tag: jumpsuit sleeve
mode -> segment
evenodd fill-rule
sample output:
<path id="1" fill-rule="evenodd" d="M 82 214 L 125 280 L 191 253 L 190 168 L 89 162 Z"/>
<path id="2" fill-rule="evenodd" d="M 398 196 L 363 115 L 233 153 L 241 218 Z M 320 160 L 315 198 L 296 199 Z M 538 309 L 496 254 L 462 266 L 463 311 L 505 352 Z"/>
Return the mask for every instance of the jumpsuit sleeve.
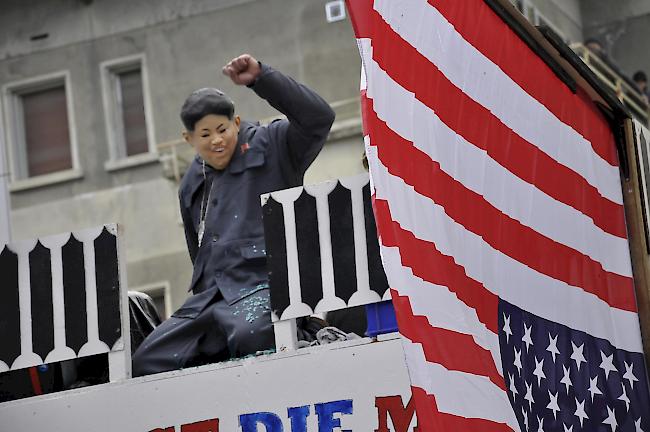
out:
<path id="1" fill-rule="evenodd" d="M 262 63 L 262 73 L 251 87 L 257 95 L 264 99 L 272 106 L 286 116 L 289 124 L 282 129 L 282 137 L 278 143 L 288 155 L 287 162 L 289 166 L 283 168 L 292 170 L 299 179 L 314 160 L 322 148 L 335 118 L 334 112 L 326 101 L 313 91 L 304 85 Z"/>

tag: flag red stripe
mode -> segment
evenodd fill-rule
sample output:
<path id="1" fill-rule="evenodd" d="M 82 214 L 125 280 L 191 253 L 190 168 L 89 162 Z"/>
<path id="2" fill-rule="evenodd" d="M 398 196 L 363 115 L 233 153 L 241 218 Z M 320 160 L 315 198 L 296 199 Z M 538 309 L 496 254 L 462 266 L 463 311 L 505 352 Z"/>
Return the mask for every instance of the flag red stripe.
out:
<path id="1" fill-rule="evenodd" d="M 472 144 L 487 152 L 489 156 L 518 177 L 535 186 L 548 195 L 590 217 L 598 227 L 615 236 L 626 238 L 624 215 L 622 206 L 602 196 L 597 189 L 584 178 L 566 166 L 559 163 L 538 148 L 517 135 L 488 110 L 477 103 L 456 87 L 426 58 L 394 32 L 378 13 L 372 11 L 373 58 L 391 78 L 408 91 L 414 93 L 416 98 L 433 110 L 445 124 Z M 421 76 L 428 76 L 424 81 Z M 437 84 L 432 89 L 431 83 Z"/>
<path id="2" fill-rule="evenodd" d="M 497 369 L 490 351 L 478 345 L 474 340 L 472 336 L 445 329 L 432 326 L 426 317 L 414 314 L 408 297 L 399 295 L 396 290 L 391 289 L 392 301 L 395 308 L 400 333 L 413 342 L 421 344 L 427 361 L 439 364 L 450 370 L 458 371 L 486 377 L 502 390 L 506 391 L 505 381 Z"/>
<path id="3" fill-rule="evenodd" d="M 446 213 L 458 223 L 481 237 L 494 248 L 537 271 L 594 294 L 613 307 L 629 311 L 636 311 L 636 303 L 632 279 L 604 270 L 601 264 L 586 255 L 544 236 L 501 212 L 482 197 L 445 173 L 437 162 L 431 160 L 429 156 L 390 129 L 373 111 L 371 99 L 366 99 L 368 128 L 372 146 L 379 142 L 386 144 L 377 146 L 378 157 L 391 174 L 399 177 L 421 194 L 444 208 Z"/>
<path id="4" fill-rule="evenodd" d="M 421 431 L 470 431 L 493 432 L 513 432 L 512 428 L 505 424 L 483 419 L 462 417 L 451 414 L 440 412 L 436 402 L 435 396 L 429 395 L 422 389 L 411 385 L 412 395 L 415 402 L 418 421 L 418 426 Z"/>
<path id="5" fill-rule="evenodd" d="M 362 132 L 364 136 L 368 135 L 367 126 L 368 123 L 367 118 L 367 114 L 366 110 L 368 109 L 367 105 L 365 102 L 367 99 L 367 89 L 366 91 L 365 89 L 360 91 L 361 97 L 361 106 L 362 128 Z"/>
<path id="6" fill-rule="evenodd" d="M 386 247 L 398 247 L 403 265 L 411 268 L 415 276 L 419 277 L 428 282 L 447 287 L 456 294 L 459 300 L 475 310 L 479 320 L 493 333 L 498 334 L 498 297 L 488 290 L 480 283 L 468 277 L 462 266 L 455 263 L 452 257 L 441 254 L 433 243 L 418 239 L 410 232 L 402 228 L 399 223 L 392 220 L 389 207 L 386 201 L 375 198 L 373 202 L 382 245 Z"/>
<path id="7" fill-rule="evenodd" d="M 483 0 L 475 0 L 460 2 L 433 0 L 428 0 L 429 4 L 436 8 L 454 27 L 462 37 L 500 68 L 523 89 L 555 115 L 559 120 L 568 125 L 590 142 L 595 152 L 612 166 L 618 166 L 618 159 L 611 130 L 606 120 L 582 89 L 575 94 L 555 75 L 539 56 L 530 49 L 489 7 Z"/>

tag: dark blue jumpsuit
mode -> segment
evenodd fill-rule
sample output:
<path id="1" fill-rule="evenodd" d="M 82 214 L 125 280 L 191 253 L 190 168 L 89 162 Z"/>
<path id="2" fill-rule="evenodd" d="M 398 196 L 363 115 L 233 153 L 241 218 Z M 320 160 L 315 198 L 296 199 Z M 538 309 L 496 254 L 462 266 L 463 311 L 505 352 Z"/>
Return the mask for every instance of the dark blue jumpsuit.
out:
<path id="1" fill-rule="evenodd" d="M 206 164 L 204 173 L 201 160 L 197 155 L 182 180 L 179 192 L 181 212 L 189 251 L 194 267 L 190 290 L 194 293 L 173 315 L 150 334 L 133 356 L 133 375 L 138 376 L 187 367 L 204 362 L 239 357 L 274 347 L 274 337 L 271 322 L 266 256 L 260 197 L 264 193 L 301 185 L 306 170 L 322 148 L 334 119 L 334 112 L 322 98 L 306 87 L 266 65 L 262 65 L 262 73 L 251 87 L 255 93 L 286 116 L 288 120 L 277 120 L 265 126 L 242 121 L 234 154 L 228 166 L 222 171 L 214 170 Z M 208 206 L 205 232 L 200 248 L 197 235 L 202 202 Z"/>

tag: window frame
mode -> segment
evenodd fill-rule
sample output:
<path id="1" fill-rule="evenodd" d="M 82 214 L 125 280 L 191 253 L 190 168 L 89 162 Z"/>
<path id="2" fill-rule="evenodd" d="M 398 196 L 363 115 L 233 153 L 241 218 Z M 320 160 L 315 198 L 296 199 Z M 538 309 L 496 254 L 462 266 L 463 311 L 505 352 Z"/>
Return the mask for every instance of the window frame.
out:
<path id="1" fill-rule="evenodd" d="M 569 39 L 556 25 L 543 14 L 539 10 L 530 0 L 511 0 L 511 2 L 516 9 L 520 11 L 529 22 L 536 26 L 540 26 L 540 21 L 544 21 L 544 25 L 548 26 L 552 30 L 565 42 L 568 43 Z M 517 4 L 519 1 L 521 4 L 521 10 Z"/>
<path id="2" fill-rule="evenodd" d="M 106 130 L 106 135 L 109 152 L 109 159 L 103 164 L 106 171 L 113 171 L 159 161 L 156 143 L 149 85 L 147 62 L 144 54 L 136 54 L 100 62 L 100 70 L 102 93 L 102 100 Z M 120 88 L 119 83 L 119 74 L 140 69 L 142 85 L 142 93 L 144 105 L 145 127 L 147 136 L 148 152 L 126 157 L 126 146 L 124 128 L 122 121 L 122 108 L 119 97 Z"/>
<path id="3" fill-rule="evenodd" d="M 334 0 L 328 1 L 325 5 L 326 17 L 327 23 L 333 23 L 339 21 L 345 20 L 347 16 L 347 12 L 343 0 Z M 333 11 L 334 7 L 339 7 L 340 13 L 339 15 L 333 15 Z"/>
<path id="4" fill-rule="evenodd" d="M 7 83 L 2 86 L 2 98 L 4 113 L 5 136 L 8 152 L 8 163 L 10 170 L 9 190 L 13 192 L 35 188 L 82 178 L 83 174 L 80 164 L 74 105 L 73 93 L 69 69 L 28 78 Z M 68 121 L 68 131 L 72 168 L 41 175 L 27 176 L 27 159 L 25 135 L 25 125 L 23 115 L 22 99 L 24 95 L 54 88 L 63 85 L 66 99 L 66 109 Z"/>
<path id="5" fill-rule="evenodd" d="M 165 317 L 160 316 L 163 320 L 170 317 L 173 312 L 172 307 L 171 292 L 171 288 L 170 284 L 168 280 L 164 280 L 132 288 L 131 289 L 148 295 L 153 298 L 156 294 L 162 293 L 164 299 L 165 311 L 158 311 L 159 313 L 164 312 Z"/>
<path id="6" fill-rule="evenodd" d="M 533 5 L 534 21 L 534 25 L 537 26 L 544 25 L 548 27 L 556 33 L 565 43 L 569 44 L 569 38 L 550 20 L 535 7 Z"/>

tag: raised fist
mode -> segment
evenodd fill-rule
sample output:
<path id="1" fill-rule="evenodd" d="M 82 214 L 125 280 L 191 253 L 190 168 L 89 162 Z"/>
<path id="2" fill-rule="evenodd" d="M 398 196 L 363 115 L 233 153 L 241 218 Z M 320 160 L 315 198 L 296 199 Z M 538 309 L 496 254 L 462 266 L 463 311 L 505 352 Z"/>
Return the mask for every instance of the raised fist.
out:
<path id="1" fill-rule="evenodd" d="M 222 72 L 230 78 L 236 85 L 250 85 L 257 79 L 261 72 L 260 66 L 257 60 L 248 54 L 243 54 L 233 59 L 222 68 Z"/>

